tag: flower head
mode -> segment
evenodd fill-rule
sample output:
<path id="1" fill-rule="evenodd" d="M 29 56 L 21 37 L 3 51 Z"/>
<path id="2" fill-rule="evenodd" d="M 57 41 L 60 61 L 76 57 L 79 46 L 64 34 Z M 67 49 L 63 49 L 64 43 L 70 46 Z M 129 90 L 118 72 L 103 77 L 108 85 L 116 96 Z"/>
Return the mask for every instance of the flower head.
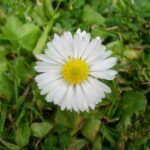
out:
<path id="1" fill-rule="evenodd" d="M 53 40 L 47 44 L 47 48 L 44 54 L 40 54 L 36 55 L 38 60 L 35 67 L 36 71 L 40 73 L 35 79 L 40 90 L 42 95 L 46 95 L 46 100 L 60 106 L 62 110 L 66 109 L 70 110 L 79 111 L 88 111 L 89 108 L 94 109 L 97 103 L 99 103 L 104 98 L 106 93 L 110 93 L 111 89 L 105 84 L 100 81 L 99 79 L 113 80 L 117 72 L 111 68 L 115 65 L 116 61 L 116 57 L 110 57 L 111 51 L 106 50 L 105 46 L 101 44 L 101 40 L 98 36 L 94 39 L 91 39 L 90 34 L 85 32 L 78 29 L 74 36 L 69 32 L 65 32 L 61 37 L 55 34 Z"/>

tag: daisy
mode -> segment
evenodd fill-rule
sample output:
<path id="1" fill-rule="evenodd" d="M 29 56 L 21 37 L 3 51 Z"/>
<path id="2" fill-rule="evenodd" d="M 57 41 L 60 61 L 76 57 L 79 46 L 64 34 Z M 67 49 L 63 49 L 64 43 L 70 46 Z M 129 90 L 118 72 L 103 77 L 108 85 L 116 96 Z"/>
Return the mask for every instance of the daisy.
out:
<path id="1" fill-rule="evenodd" d="M 106 50 L 106 46 L 102 45 L 100 37 L 97 37 L 91 40 L 90 34 L 85 32 L 78 29 L 74 36 L 69 32 L 64 32 L 64 35 L 59 36 L 55 34 L 54 39 L 50 42 L 48 42 L 47 47 L 44 54 L 37 54 L 36 56 L 38 60 L 34 69 L 41 74 L 36 76 L 35 80 L 38 86 L 41 91 L 41 95 L 46 95 L 46 101 L 51 102 L 61 107 L 61 110 L 67 109 L 72 111 L 73 110 L 78 112 L 81 111 L 87 111 L 90 109 L 94 109 L 97 104 L 102 101 L 103 98 L 105 98 L 105 94 L 111 92 L 111 89 L 105 84 L 100 81 L 100 79 L 113 80 L 117 72 L 111 68 L 115 65 L 116 61 L 116 57 L 110 57 L 111 51 Z"/>

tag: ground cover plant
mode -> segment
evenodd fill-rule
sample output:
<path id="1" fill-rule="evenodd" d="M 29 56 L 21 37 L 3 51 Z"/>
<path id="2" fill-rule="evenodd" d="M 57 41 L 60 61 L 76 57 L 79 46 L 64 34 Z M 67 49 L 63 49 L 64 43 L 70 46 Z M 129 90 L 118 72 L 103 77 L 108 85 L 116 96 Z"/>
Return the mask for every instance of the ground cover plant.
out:
<path id="1" fill-rule="evenodd" d="M 150 0 L 55 0 L 5 0 L 7 1 L 0 0 L 0 150 L 93 150 L 150 150 L 150 86 Z M 34 78 L 37 74 L 34 68 L 36 60 L 35 54 L 43 52 L 47 42 L 52 39 L 55 33 L 61 35 L 64 31 L 68 31 L 75 33 L 78 28 L 90 32 L 93 38 L 99 36 L 102 38 L 103 44 L 107 45 L 107 49 L 112 51 L 112 56 L 117 57 L 117 63 L 115 69 L 118 73 L 114 81 L 104 81 L 112 90 L 101 103 L 97 104 L 95 109 L 88 112 L 61 111 L 60 107 L 45 101 L 45 97 L 40 95 L 40 92 L 34 80 Z"/>

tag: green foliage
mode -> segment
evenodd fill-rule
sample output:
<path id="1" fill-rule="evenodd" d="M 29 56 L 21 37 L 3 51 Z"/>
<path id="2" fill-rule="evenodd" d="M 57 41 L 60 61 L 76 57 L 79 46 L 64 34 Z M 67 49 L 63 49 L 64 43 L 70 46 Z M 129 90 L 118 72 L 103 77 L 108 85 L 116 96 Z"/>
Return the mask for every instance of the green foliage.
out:
<path id="1" fill-rule="evenodd" d="M 13 16 L 8 18 L 6 24 L 3 29 L 3 31 L 5 39 L 9 40 L 10 42 L 14 44 L 18 44 L 23 48 L 27 50 L 33 50 L 33 49 L 38 38 L 39 38 L 40 32 L 39 28 L 33 23 L 28 23 L 22 24 L 22 22 L 17 18 Z"/>
<path id="2" fill-rule="evenodd" d="M 150 0 L 57 0 L 44 0 L 32 1 L 26 0 L 22 1 L 18 0 L 0 0 L 0 150 L 50 150 L 128 150 L 150 150 L 150 108 L 149 104 L 150 94 L 150 5 Z M 112 91 L 101 103 L 97 105 L 96 109 L 89 112 L 78 113 L 67 111 L 61 111 L 59 107 L 51 103 L 47 103 L 41 95 L 34 81 L 35 73 L 34 69 L 35 61 L 34 54 L 41 53 L 46 46 L 47 41 L 53 38 L 54 33 L 61 34 L 65 31 L 75 32 L 78 27 L 91 33 L 92 37 L 101 36 L 103 44 L 107 44 L 107 49 L 112 50 L 112 54 L 119 60 L 115 67 L 118 72 L 117 78 L 111 82 L 105 82 L 111 87 Z"/>
<path id="3" fill-rule="evenodd" d="M 91 119 L 86 121 L 84 127 L 82 128 L 82 132 L 85 137 L 91 141 L 94 141 L 97 133 L 99 130 L 100 124 L 100 120 L 96 119 L 92 119 L 94 118 Z"/>
<path id="4" fill-rule="evenodd" d="M 144 112 L 146 108 L 147 101 L 145 95 L 142 93 L 140 92 L 128 91 L 123 95 L 122 110 L 122 114 L 123 116 L 127 116 L 131 117 L 133 114 L 134 113 L 138 113 L 136 112 L 142 111 Z"/>
<path id="5" fill-rule="evenodd" d="M 22 124 L 18 127 L 16 131 L 16 135 L 15 140 L 18 145 L 23 146 L 27 145 L 29 143 L 30 133 L 31 133 L 30 128 L 28 123 L 23 123 L 25 124 Z"/>
<path id="6" fill-rule="evenodd" d="M 36 123 L 32 123 L 31 126 L 32 135 L 36 137 L 43 137 L 51 130 L 52 126 L 50 123 L 46 122 L 34 122 Z"/>
<path id="7" fill-rule="evenodd" d="M 89 25 L 95 24 L 96 25 L 104 25 L 104 21 L 105 21 L 104 17 L 98 13 L 93 9 L 89 6 L 91 5 L 85 5 L 83 9 L 83 14 L 82 18 L 85 23 Z"/>

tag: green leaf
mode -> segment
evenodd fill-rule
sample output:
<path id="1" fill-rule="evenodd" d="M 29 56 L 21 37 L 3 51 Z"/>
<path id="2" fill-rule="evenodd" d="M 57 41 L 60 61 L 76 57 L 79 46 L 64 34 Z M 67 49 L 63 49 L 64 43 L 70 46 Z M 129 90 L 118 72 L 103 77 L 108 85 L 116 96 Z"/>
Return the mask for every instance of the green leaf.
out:
<path id="1" fill-rule="evenodd" d="M 132 49 L 126 48 L 124 52 L 124 56 L 125 56 L 130 59 L 132 60 L 133 59 L 138 59 L 140 57 L 141 51 L 139 51 Z"/>
<path id="2" fill-rule="evenodd" d="M 32 134 L 33 136 L 42 138 L 43 137 L 47 134 L 48 134 L 48 133 L 52 128 L 52 124 L 51 124 L 48 122 L 34 122 L 36 123 L 32 123 L 31 128 Z"/>
<path id="3" fill-rule="evenodd" d="M 16 44 L 17 43 L 18 35 L 18 29 L 22 26 L 22 22 L 16 17 L 12 16 L 8 18 L 7 19 L 6 23 L 3 29 L 3 33 L 6 39 L 10 41 L 11 42 Z"/>
<path id="4" fill-rule="evenodd" d="M 91 141 L 94 141 L 95 138 L 97 133 L 98 133 L 101 121 L 100 123 L 100 120 L 96 119 L 90 119 L 88 120 L 87 120 L 82 130 L 82 132 L 85 137 Z"/>
<path id="5" fill-rule="evenodd" d="M 27 23 L 23 25 L 18 31 L 18 41 L 21 47 L 22 47 L 27 50 L 31 51 L 33 50 L 38 39 L 40 35 L 40 31 L 39 27 L 32 23 Z"/>
<path id="6" fill-rule="evenodd" d="M 3 97 L 7 99 L 7 100 L 11 100 L 10 99 L 12 95 L 12 83 L 11 82 L 5 74 L 6 73 L 0 73 L 0 97 Z"/>
<path id="7" fill-rule="evenodd" d="M 46 24 L 47 22 L 47 18 L 45 16 L 43 7 L 43 3 L 40 3 L 40 1 L 36 7 L 34 7 L 32 14 L 32 15 L 34 22 L 35 22 L 40 26 L 42 26 Z"/>
<path id="8" fill-rule="evenodd" d="M 44 0 L 44 9 L 45 15 L 48 16 L 46 17 L 50 19 L 54 14 L 54 11 L 51 0 Z"/>
<path id="9" fill-rule="evenodd" d="M 54 21 L 52 20 L 51 20 L 44 29 L 43 33 L 42 34 L 38 40 L 38 41 L 33 51 L 33 55 L 34 54 L 42 53 L 46 45 L 47 40 L 48 38 L 48 34 L 50 31 L 53 25 Z"/>
<path id="10" fill-rule="evenodd" d="M 83 139 L 78 139 L 80 140 L 76 140 L 69 146 L 68 150 L 80 150 L 87 144 L 87 140 Z"/>
<path id="11" fill-rule="evenodd" d="M 6 119 L 8 110 L 5 104 L 3 107 L 2 105 L 2 109 L 0 106 L 1 111 L 0 116 L 0 136 L 1 138 L 5 127 L 5 125 Z M 0 104 L 1 104 L 1 103 L 0 102 Z M 4 104 L 4 103 L 3 102 L 3 104 Z"/>
<path id="12" fill-rule="evenodd" d="M 86 0 L 73 0 L 71 1 L 73 6 L 78 9 L 82 7 L 83 5 L 84 7 L 85 1 Z"/>
<path id="13" fill-rule="evenodd" d="M 17 145 L 7 142 L 0 138 L 0 142 L 4 145 L 10 150 L 20 150 L 21 147 Z"/>
<path id="14" fill-rule="evenodd" d="M 19 125 L 16 131 L 16 133 L 15 140 L 18 145 L 23 146 L 27 145 L 29 141 L 30 135 L 31 133 L 30 128 L 28 123 L 23 123 L 25 124 L 21 124 L 20 127 Z"/>
<path id="15" fill-rule="evenodd" d="M 122 116 L 126 116 L 130 117 L 135 113 L 142 112 L 140 111 L 144 112 L 146 108 L 147 101 L 145 95 L 141 92 L 135 91 L 137 92 L 133 91 L 128 91 L 124 93 L 122 103 Z"/>
<path id="16" fill-rule="evenodd" d="M 5 58 L 1 57 L 3 58 L 0 57 L 0 73 L 5 72 L 7 69 L 7 64 L 8 64 Z"/>
<path id="17" fill-rule="evenodd" d="M 7 69 L 7 61 L 5 59 L 1 58 L 0 61 L 0 97 L 5 97 L 6 99 L 10 99 L 12 94 L 11 91 L 12 91 L 11 87 L 12 89 L 12 85 L 10 81 L 6 75 L 6 73 L 5 73 Z"/>
<path id="18" fill-rule="evenodd" d="M 32 77 L 34 72 L 33 65 L 34 64 L 27 65 L 26 61 L 27 63 L 27 60 L 25 58 L 20 56 L 21 57 L 17 57 L 14 62 L 13 65 L 15 71 L 15 75 L 18 80 L 22 83 L 24 84 L 28 83 L 28 82 Z"/>
<path id="19" fill-rule="evenodd" d="M 94 141 L 93 145 L 92 150 L 101 150 L 102 148 L 102 144 L 101 137 L 99 135 Z"/>
<path id="20" fill-rule="evenodd" d="M 143 53 L 142 57 L 143 61 L 144 64 L 148 66 L 150 66 L 150 52 L 145 53 L 147 52 Z"/>
<path id="21" fill-rule="evenodd" d="M 58 136 L 56 135 L 51 134 L 49 135 L 45 138 L 44 143 L 42 146 L 42 150 L 48 150 L 49 148 L 53 149 L 53 146 L 54 148 L 57 144 L 58 140 Z"/>
<path id="22" fill-rule="evenodd" d="M 109 49 L 116 53 L 123 54 L 124 50 L 122 41 L 117 40 L 112 42 L 111 41 L 108 45 L 107 43 L 107 49 Z"/>
<path id="23" fill-rule="evenodd" d="M 30 23 L 22 24 L 22 22 L 17 18 L 13 16 L 8 18 L 6 24 L 3 29 L 4 37 L 8 40 L 14 44 L 20 43 L 18 44 L 23 48 L 27 50 L 28 50 L 32 51 L 35 46 L 36 42 L 40 35 L 40 31 L 39 27 L 34 24 L 35 23 Z"/>
<path id="24" fill-rule="evenodd" d="M 65 126 L 65 127 L 69 127 L 72 128 L 72 127 L 76 130 L 78 127 L 81 121 L 81 119 L 80 115 L 75 112 L 69 112 L 68 114 L 68 111 L 64 111 L 62 112 L 59 108 L 56 113 L 56 120 L 55 118 L 56 123 L 61 125 L 61 124 Z"/>
<path id="25" fill-rule="evenodd" d="M 106 29 L 95 27 L 92 28 L 92 33 L 91 33 L 93 37 L 99 36 L 103 39 L 105 39 L 109 36 L 115 37 L 114 36 L 116 35 L 111 32 L 106 30 Z"/>
<path id="26" fill-rule="evenodd" d="M 113 147 L 115 145 L 115 141 L 112 136 L 110 128 L 109 128 L 103 124 L 102 123 L 100 130 L 101 134 L 102 132 L 103 138 L 106 138 L 111 144 Z"/>
<path id="27" fill-rule="evenodd" d="M 105 18 L 100 14 L 95 11 L 90 5 L 85 5 L 83 9 L 83 13 L 82 18 L 83 22 L 84 22 L 90 25 L 96 24 L 97 25 L 104 25 Z"/>
<path id="28" fill-rule="evenodd" d="M 114 0 L 113 2 L 115 3 L 113 3 L 115 7 L 116 8 L 121 11 L 124 11 L 122 10 L 126 9 L 127 6 L 126 6 L 125 2 L 121 0 L 122 1 L 118 0 Z"/>

